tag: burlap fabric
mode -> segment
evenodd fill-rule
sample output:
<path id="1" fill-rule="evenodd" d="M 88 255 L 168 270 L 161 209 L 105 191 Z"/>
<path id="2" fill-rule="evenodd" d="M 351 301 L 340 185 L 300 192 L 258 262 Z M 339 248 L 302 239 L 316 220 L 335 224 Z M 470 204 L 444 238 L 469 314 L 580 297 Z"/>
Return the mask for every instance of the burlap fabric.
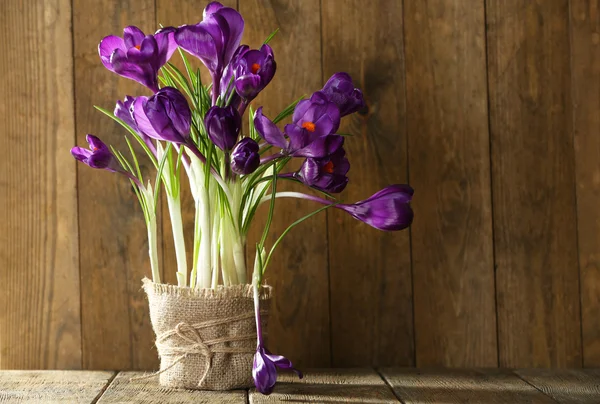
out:
<path id="1" fill-rule="evenodd" d="M 161 386 L 168 387 L 210 390 L 226 390 L 251 387 L 253 383 L 251 371 L 254 354 L 256 350 L 256 329 L 254 313 L 253 292 L 251 285 L 220 286 L 215 289 L 195 289 L 155 283 L 148 279 L 143 279 L 143 286 L 149 301 L 151 323 L 157 338 L 156 344 L 161 364 L 158 374 Z M 260 289 L 260 300 L 263 326 L 266 330 L 266 315 L 270 306 L 271 288 L 267 286 Z"/>

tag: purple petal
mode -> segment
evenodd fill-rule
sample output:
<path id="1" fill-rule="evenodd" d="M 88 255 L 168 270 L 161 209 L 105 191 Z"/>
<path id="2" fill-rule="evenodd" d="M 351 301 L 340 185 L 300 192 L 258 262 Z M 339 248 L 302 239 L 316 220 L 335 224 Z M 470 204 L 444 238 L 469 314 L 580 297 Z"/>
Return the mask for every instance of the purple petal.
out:
<path id="1" fill-rule="evenodd" d="M 325 157 L 333 153 L 341 147 L 342 147 L 344 140 L 342 136 L 334 134 L 330 134 L 328 135 L 322 136 L 316 139 L 306 146 L 298 150 L 291 151 L 290 155 L 297 157 L 305 157 L 320 158 Z"/>
<path id="2" fill-rule="evenodd" d="M 71 153 L 76 160 L 83 162 L 87 162 L 87 160 L 91 155 L 92 152 L 90 150 L 80 147 L 74 147 L 71 149 Z"/>
<path id="3" fill-rule="evenodd" d="M 131 108 L 136 98 L 130 96 L 126 96 L 124 101 L 118 100 L 114 112 L 115 116 L 123 121 L 133 129 L 137 131 L 137 126 L 133 117 L 132 114 Z"/>
<path id="4" fill-rule="evenodd" d="M 292 122 L 296 123 L 297 122 L 305 115 L 308 109 L 311 105 L 311 104 L 310 100 L 301 100 L 296 106 L 293 113 Z"/>
<path id="5" fill-rule="evenodd" d="M 130 61 L 129 62 L 125 53 L 119 49 L 118 49 L 113 52 L 109 62 L 112 64 L 112 69 L 109 69 L 122 76 L 134 80 L 156 92 L 158 90 L 158 86 L 156 72 L 150 64 L 145 63 L 139 64 Z"/>
<path id="6" fill-rule="evenodd" d="M 217 43 L 205 25 L 198 25 L 189 25 L 178 28 L 174 36 L 176 43 L 183 49 L 189 53 L 199 58 L 212 73 L 216 72 L 220 65 L 219 57 L 218 53 L 221 45 Z"/>
<path id="7" fill-rule="evenodd" d="M 138 28 L 134 26 L 129 26 L 124 29 L 124 35 L 123 37 L 125 45 L 127 49 L 140 45 L 145 37 L 145 34 Z"/>
<path id="8" fill-rule="evenodd" d="M 210 15 L 223 8 L 225 7 L 220 3 L 216 1 L 209 3 L 205 8 L 203 12 L 203 18 L 205 19 Z"/>
<path id="9" fill-rule="evenodd" d="M 269 394 L 273 391 L 277 378 L 277 372 L 275 364 L 263 356 L 262 350 L 260 347 L 254 355 L 252 374 L 257 390 L 263 394 Z"/>
<path id="10" fill-rule="evenodd" d="M 272 121 L 262 114 L 262 106 L 255 112 L 254 124 L 256 129 L 262 138 L 270 144 L 283 149 L 287 147 L 288 144 L 283 134 Z"/>
<path id="11" fill-rule="evenodd" d="M 150 121 L 146 115 L 144 111 L 144 105 L 147 101 L 149 97 L 142 96 L 138 96 L 135 100 L 133 104 L 133 116 L 137 125 L 138 129 L 143 133 L 148 136 L 155 139 L 162 140 L 160 134 L 155 130 Z"/>
<path id="12" fill-rule="evenodd" d="M 235 79 L 235 86 L 237 94 L 246 99 L 254 98 L 260 90 L 261 82 L 261 77 L 256 74 L 248 74 Z"/>
<path id="13" fill-rule="evenodd" d="M 302 372 L 294 368 L 292 362 L 288 359 L 283 356 L 279 355 L 272 354 L 267 350 L 265 348 L 265 357 L 272 362 L 278 367 L 282 369 L 290 369 L 294 371 L 299 377 L 300 379 L 304 378 Z"/>
<path id="14" fill-rule="evenodd" d="M 97 137 L 93 135 L 89 134 L 87 135 L 86 136 L 86 140 L 92 150 L 92 151 L 104 149 L 108 149 L 104 142 L 103 142 Z"/>
<path id="15" fill-rule="evenodd" d="M 158 57 L 158 47 L 156 41 L 152 35 L 149 35 L 142 40 L 139 50 L 137 47 L 132 47 L 127 50 L 127 60 L 138 64 L 145 63 L 152 64 L 158 71 L 157 63 L 156 61 Z"/>
<path id="16" fill-rule="evenodd" d="M 106 37 L 102 39 L 98 47 L 99 55 L 103 64 L 108 70 L 113 71 L 114 70 L 110 61 L 112 53 L 119 48 L 122 52 L 126 52 L 126 48 L 123 39 L 116 36 L 112 35 Z"/>
<path id="17" fill-rule="evenodd" d="M 226 21 L 229 29 L 227 41 L 224 44 L 224 56 L 223 60 L 224 64 L 230 63 L 229 62 L 240 44 L 244 28 L 244 21 L 240 13 L 235 9 L 227 7 L 223 7 L 216 12 L 216 15 L 222 16 Z"/>
<path id="18" fill-rule="evenodd" d="M 158 46 L 159 62 L 161 68 L 170 59 L 177 48 L 177 44 L 175 41 L 174 37 L 176 29 L 172 27 L 165 27 L 156 32 L 154 36 Z"/>

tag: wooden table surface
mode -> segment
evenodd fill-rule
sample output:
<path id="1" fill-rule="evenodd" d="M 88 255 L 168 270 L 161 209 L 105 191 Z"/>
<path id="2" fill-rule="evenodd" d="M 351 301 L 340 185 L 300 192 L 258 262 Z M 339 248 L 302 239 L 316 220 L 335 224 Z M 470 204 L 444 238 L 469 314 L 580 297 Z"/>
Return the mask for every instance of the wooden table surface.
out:
<path id="1" fill-rule="evenodd" d="M 129 381 L 141 372 L 86 371 L 0 371 L 0 403 L 175 403 L 213 403 L 217 404 L 289 402 L 333 403 L 338 402 L 365 403 L 438 403 L 442 404 L 463 403 L 523 403 L 600 404 L 600 369 L 573 370 L 524 369 L 515 371 L 492 369 L 430 370 L 387 368 L 383 369 L 336 369 L 307 371 L 304 380 L 299 380 L 291 374 L 281 374 L 276 390 L 269 396 L 264 396 L 251 389 L 222 392 L 177 390 L 160 388 L 156 379 Z"/>

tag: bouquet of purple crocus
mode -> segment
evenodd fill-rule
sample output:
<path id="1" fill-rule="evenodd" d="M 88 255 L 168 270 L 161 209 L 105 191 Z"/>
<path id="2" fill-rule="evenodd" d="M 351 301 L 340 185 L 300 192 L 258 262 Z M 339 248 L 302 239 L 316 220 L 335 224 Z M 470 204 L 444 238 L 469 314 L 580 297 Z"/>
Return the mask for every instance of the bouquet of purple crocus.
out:
<path id="1" fill-rule="evenodd" d="M 89 149 L 74 146 L 71 152 L 75 158 L 91 167 L 118 173 L 129 179 L 139 200 L 147 226 L 152 277 L 154 282 L 161 283 L 158 266 L 156 208 L 160 189 L 164 187 L 170 215 L 176 255 L 178 287 L 215 288 L 221 281 L 224 286 L 247 283 L 245 253 L 246 236 L 259 205 L 269 203 L 269 211 L 262 237 L 257 244 L 253 275 L 258 343 L 254 361 L 253 376 L 259 392 L 269 393 L 276 382 L 277 367 L 293 369 L 291 362 L 282 356 L 272 354 L 264 347 L 258 303 L 258 289 L 276 247 L 292 228 L 313 215 L 331 207 L 342 210 L 373 227 L 387 231 L 402 230 L 411 224 L 414 215 L 410 206 L 413 191 L 409 185 L 391 185 L 362 201 L 350 204 L 340 203 L 333 195 L 341 192 L 347 185 L 350 165 L 343 147 L 345 138 L 337 133 L 341 118 L 364 107 L 363 95 L 347 73 L 335 73 L 323 87 L 307 98 L 295 101 L 272 119 L 268 118 L 261 107 L 255 111 L 248 105 L 271 81 L 276 71 L 274 53 L 268 43 L 272 35 L 257 50 L 240 44 L 245 21 L 236 10 L 212 1 L 205 9 L 202 21 L 196 25 L 162 28 L 153 35 L 147 35 L 133 25 L 124 29 L 123 37 L 107 36 L 99 44 L 100 59 L 108 70 L 138 82 L 154 92 L 152 96 L 127 97 L 117 102 L 113 113 L 97 108 L 125 127 L 129 156 L 106 144 L 97 137 L 88 134 Z M 314 212 L 297 220 L 284 231 L 270 248 L 265 245 L 277 197 L 305 199 L 323 206 Z M 186 257 L 181 209 L 181 172 L 187 173 L 195 206 L 193 257 Z M 156 170 L 152 180 L 143 177 L 132 141 L 138 143 Z M 277 192 L 278 182 L 284 179 L 319 191 L 320 197 L 299 192 Z M 184 51 L 200 60 L 211 74 L 211 83 L 203 85 L 199 69 L 194 72 Z M 185 65 L 185 74 L 169 61 L 176 50 Z M 300 169 L 292 173 L 285 170 L 291 159 L 303 159 Z M 248 111 L 249 133 L 242 133 L 242 117 Z M 277 125 L 284 121 L 289 121 L 282 129 Z"/>

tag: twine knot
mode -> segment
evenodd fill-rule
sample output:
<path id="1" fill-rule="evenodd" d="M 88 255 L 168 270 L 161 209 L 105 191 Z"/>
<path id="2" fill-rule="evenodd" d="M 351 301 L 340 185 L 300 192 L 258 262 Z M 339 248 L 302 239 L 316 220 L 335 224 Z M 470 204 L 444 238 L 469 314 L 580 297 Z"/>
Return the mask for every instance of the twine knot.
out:
<path id="1" fill-rule="evenodd" d="M 223 346 L 216 346 L 218 345 L 238 341 L 244 341 L 256 338 L 256 334 L 250 334 L 227 336 L 210 340 L 203 340 L 200 334 L 200 330 L 221 325 L 232 323 L 237 321 L 246 320 L 254 317 L 254 312 L 250 312 L 239 315 L 221 319 L 211 320 L 196 324 L 191 324 L 184 322 L 178 323 L 173 329 L 158 335 L 155 344 L 161 357 L 174 356 L 178 356 L 169 366 L 155 373 L 130 379 L 132 381 L 145 379 L 157 376 L 167 371 L 191 355 L 199 355 L 203 357 L 205 361 L 204 371 L 198 383 L 198 387 L 202 387 L 212 367 L 212 361 L 215 353 L 244 354 L 255 354 L 255 348 Z M 267 315 L 267 312 L 260 311 L 263 317 Z"/>

